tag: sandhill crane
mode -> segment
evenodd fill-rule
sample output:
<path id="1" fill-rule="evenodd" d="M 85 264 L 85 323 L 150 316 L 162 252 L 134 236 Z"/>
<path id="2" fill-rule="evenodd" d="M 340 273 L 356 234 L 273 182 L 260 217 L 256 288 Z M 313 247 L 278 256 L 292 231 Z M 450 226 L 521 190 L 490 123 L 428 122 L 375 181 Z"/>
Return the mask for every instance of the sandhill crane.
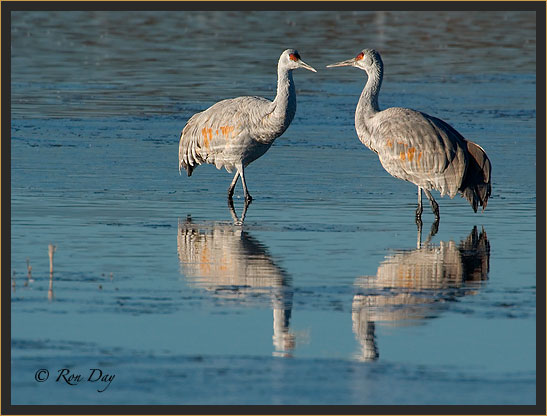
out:
<path id="1" fill-rule="evenodd" d="M 281 55 L 278 62 L 278 74 L 277 93 L 273 102 L 261 97 L 245 96 L 220 101 L 204 111 L 194 115 L 189 119 L 180 136 L 179 151 L 179 173 L 183 167 L 190 177 L 197 164 L 205 163 L 214 164 L 219 170 L 223 167 L 230 173 L 235 167 L 236 173 L 228 190 L 228 199 L 232 199 L 234 188 L 240 176 L 246 201 L 252 201 L 245 182 L 244 169 L 247 165 L 263 155 L 270 147 L 276 138 L 283 134 L 293 120 L 296 109 L 296 93 L 292 73 L 294 69 L 303 68 L 316 72 L 314 68 L 303 62 L 295 49 L 286 49 Z"/>
<path id="2" fill-rule="evenodd" d="M 491 164 L 485 152 L 479 145 L 467 140 L 452 127 L 442 120 L 412 109 L 394 107 L 380 111 L 378 101 L 378 97 L 383 77 L 383 63 L 379 53 L 372 49 L 364 49 L 356 57 L 326 66 L 331 67 L 352 66 L 367 72 L 368 79 L 360 97 L 355 114 L 355 125 L 358 136 L 362 143 L 377 154 L 384 169 L 393 176 L 413 183 L 418 186 L 418 206 L 416 210 L 416 222 L 421 225 L 422 204 L 421 191 L 423 190 L 429 200 L 437 223 L 440 217 L 438 205 L 429 190 L 436 189 L 443 197 L 446 193 L 452 198 L 459 192 L 468 200 L 475 212 L 480 204 L 485 210 L 491 191 Z"/>

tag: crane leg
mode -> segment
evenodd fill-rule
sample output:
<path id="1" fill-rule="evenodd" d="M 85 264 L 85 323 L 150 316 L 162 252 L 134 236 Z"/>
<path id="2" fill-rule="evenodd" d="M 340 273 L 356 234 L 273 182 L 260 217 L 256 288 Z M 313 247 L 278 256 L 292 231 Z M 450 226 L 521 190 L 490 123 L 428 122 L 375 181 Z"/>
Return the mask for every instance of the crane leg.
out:
<path id="1" fill-rule="evenodd" d="M 228 199 L 231 200 L 232 200 L 233 195 L 236 184 L 240 175 L 239 170 L 237 170 L 232 182 L 228 190 Z"/>
<path id="2" fill-rule="evenodd" d="M 228 204 L 232 218 L 234 222 L 234 225 L 243 225 L 247 211 L 249 204 L 250 206 L 250 201 L 245 200 L 243 209 L 242 214 L 240 218 L 238 218 L 236 211 L 235 211 L 233 199 L 229 198 L 231 199 L 228 199 Z"/>
<path id="3" fill-rule="evenodd" d="M 434 222 L 432 224 L 428 239 L 430 240 L 431 238 L 437 234 L 439 227 L 439 218 L 436 218 Z"/>
<path id="4" fill-rule="evenodd" d="M 421 221 L 421 216 L 423 211 L 422 198 L 422 194 L 421 192 L 422 188 L 418 187 L 418 205 L 416 211 L 416 221 L 417 223 L 420 219 Z"/>
<path id="5" fill-rule="evenodd" d="M 426 189 L 424 189 L 424 192 L 429 200 L 434 214 L 435 216 L 435 221 L 438 222 L 440 218 L 439 207 L 437 203 L 433 197 L 430 191 Z"/>
<path id="6" fill-rule="evenodd" d="M 228 200 L 228 204 L 230 211 L 231 215 L 235 225 L 241 225 L 237 223 L 239 223 L 239 219 L 236 214 L 234 206 L 233 199 L 229 198 Z"/>
<path id="7" fill-rule="evenodd" d="M 243 209 L 240 221 L 241 221 L 241 224 L 243 224 L 243 222 L 245 219 L 245 218 L 247 211 L 249 204 L 250 206 L 251 201 L 249 201 L 245 200 Z"/>
<path id="8" fill-rule="evenodd" d="M 417 248 L 420 249 L 421 247 L 421 242 L 422 228 L 423 224 L 420 218 L 417 217 L 416 219 L 417 231 Z"/>
<path id="9" fill-rule="evenodd" d="M 430 231 L 425 242 L 423 244 L 424 246 L 429 244 L 433 236 L 435 236 L 438 231 L 439 225 L 439 221 L 437 218 L 433 223 L 431 227 Z M 417 247 L 419 250 L 422 246 L 421 236 L 422 232 L 422 225 L 421 220 L 418 226 L 417 243 Z"/>
<path id="10" fill-rule="evenodd" d="M 245 201 L 249 203 L 250 202 L 252 201 L 252 198 L 247 188 L 245 179 L 244 174 L 244 168 L 242 164 L 238 165 L 240 166 L 236 166 L 240 174 L 242 182 L 243 189 L 244 191 Z"/>

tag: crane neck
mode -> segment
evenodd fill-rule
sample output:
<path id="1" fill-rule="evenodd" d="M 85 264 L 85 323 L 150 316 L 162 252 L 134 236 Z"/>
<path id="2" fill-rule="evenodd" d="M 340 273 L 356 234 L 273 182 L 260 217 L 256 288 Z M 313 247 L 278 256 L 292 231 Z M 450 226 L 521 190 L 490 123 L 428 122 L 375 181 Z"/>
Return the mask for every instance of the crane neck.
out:
<path id="1" fill-rule="evenodd" d="M 296 98 L 295 85 L 293 79 L 292 70 L 291 70 L 280 64 L 278 68 L 277 94 L 273 102 L 273 115 L 283 121 L 283 124 L 290 124 L 296 111 Z"/>
<path id="2" fill-rule="evenodd" d="M 359 115 L 359 119 L 368 118 L 380 111 L 378 101 L 378 97 L 383 77 L 383 69 L 382 65 L 379 65 L 367 70 L 368 79 L 360 97 L 356 112 L 356 120 Z"/>

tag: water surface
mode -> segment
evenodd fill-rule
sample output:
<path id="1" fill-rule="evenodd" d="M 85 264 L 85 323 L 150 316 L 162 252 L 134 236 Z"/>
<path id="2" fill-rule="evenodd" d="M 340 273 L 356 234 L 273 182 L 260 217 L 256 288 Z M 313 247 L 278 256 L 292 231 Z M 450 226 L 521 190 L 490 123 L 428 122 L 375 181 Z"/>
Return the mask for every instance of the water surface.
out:
<path id="1" fill-rule="evenodd" d="M 29 12 L 12 12 L 11 248 L 12 300 L 12 402 L 21 404 L 535 404 L 536 197 L 535 14 L 531 12 Z M 416 187 L 391 177 L 382 168 L 375 154 L 358 142 L 353 125 L 354 111 L 366 74 L 353 68 L 327 70 L 323 66 L 353 56 L 365 46 L 381 51 L 386 71 L 379 106 L 407 106 L 441 117 L 486 150 L 492 162 L 493 193 L 485 213 L 475 214 L 464 199 L 438 198 L 442 217 L 438 233 L 428 236 L 433 216 L 426 207 L 421 236 L 414 222 Z M 188 117 L 221 99 L 242 95 L 275 96 L 278 54 L 293 46 L 319 72 L 295 71 L 299 107 L 292 125 L 264 156 L 246 169 L 248 186 L 255 199 L 247 210 L 244 225 L 236 225 L 225 195 L 232 176 L 211 166 L 198 167 L 190 179 L 177 173 L 178 136 Z M 62 368 L 87 375 L 91 367 L 116 376 L 101 394 L 99 383 L 83 382 L 73 387 L 55 379 Z M 38 369 L 49 369 L 51 379 L 38 384 L 34 375 Z M 48 246 L 56 245 L 53 277 L 49 273 Z M 234 196 L 237 215 L 244 209 L 240 184 Z"/>

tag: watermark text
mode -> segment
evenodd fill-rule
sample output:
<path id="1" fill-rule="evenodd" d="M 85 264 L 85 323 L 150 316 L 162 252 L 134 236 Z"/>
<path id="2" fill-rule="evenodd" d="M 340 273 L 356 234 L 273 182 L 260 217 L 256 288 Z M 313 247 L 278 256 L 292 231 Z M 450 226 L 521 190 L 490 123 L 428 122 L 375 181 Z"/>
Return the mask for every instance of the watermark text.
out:
<path id="1" fill-rule="evenodd" d="M 66 368 L 62 368 L 56 371 L 57 375 L 55 379 L 56 383 L 66 384 L 72 386 L 76 386 L 82 383 L 96 383 L 97 391 L 101 393 L 108 389 L 115 378 L 115 374 L 110 374 L 98 368 L 90 368 L 88 372 L 82 373 L 78 373 Z M 45 382 L 50 378 L 49 370 L 44 368 L 45 369 L 40 369 L 35 372 L 35 380 L 40 383 Z"/>

